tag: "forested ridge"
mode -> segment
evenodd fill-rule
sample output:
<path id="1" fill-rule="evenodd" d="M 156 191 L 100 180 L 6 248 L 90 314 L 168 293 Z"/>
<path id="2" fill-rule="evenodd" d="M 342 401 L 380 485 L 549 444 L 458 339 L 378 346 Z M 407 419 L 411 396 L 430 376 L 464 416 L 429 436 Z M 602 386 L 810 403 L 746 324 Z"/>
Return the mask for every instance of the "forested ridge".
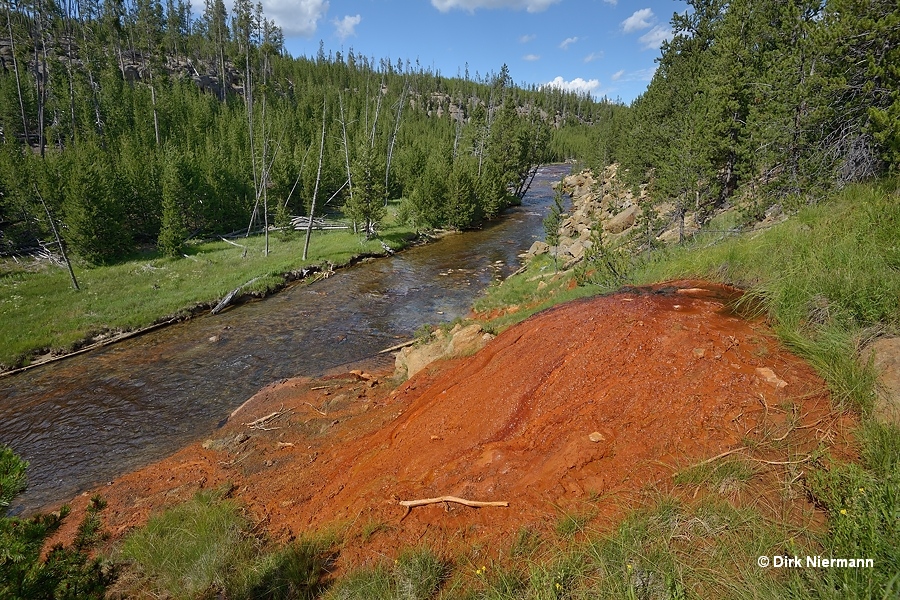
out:
<path id="1" fill-rule="evenodd" d="M 538 164 L 570 156 L 566 126 L 594 121 L 613 104 L 556 89 L 515 86 L 505 65 L 496 72 L 447 78 L 408 61 L 370 58 L 352 52 L 294 58 L 284 54 L 282 32 L 247 0 L 238 0 L 229 13 L 222 0 L 208 1 L 204 14 L 194 20 L 184 1 L 4 1 L 0 47 L 0 240 L 6 252 L 53 240 L 50 219 L 56 222 L 67 245 L 87 263 L 107 263 L 153 243 L 165 254 L 178 255 L 186 238 L 286 225 L 289 215 L 308 215 L 315 196 L 317 215 L 338 210 L 361 234 L 374 235 L 388 200 L 402 198 L 400 216 L 418 228 L 467 228 L 496 215 L 526 192 Z"/>
<path id="2" fill-rule="evenodd" d="M 403 59 L 371 58 L 349 52 L 294 58 L 284 53 L 282 31 L 248 0 L 238 0 L 229 12 L 222 0 L 208 0 L 204 13 L 195 19 L 184 0 L 34 0 L 27 2 L 4 1 L 0 50 L 0 241 L 5 252 L 52 240 L 52 219 L 70 248 L 90 264 L 113 261 L 142 246 L 155 245 L 165 254 L 178 255 L 186 238 L 286 225 L 289 215 L 308 214 L 316 197 L 316 214 L 339 211 L 361 233 L 373 236 L 389 199 L 402 199 L 398 216 L 419 228 L 466 228 L 493 217 L 524 193 L 538 163 L 576 157 L 597 168 L 616 162 L 630 185 L 643 185 L 649 202 L 675 201 L 678 211 L 710 215 L 741 190 L 749 190 L 758 215 L 771 203 L 812 202 L 833 186 L 896 171 L 900 155 L 900 42 L 900 11 L 891 0 L 690 0 L 688 12 L 672 16 L 673 38 L 665 43 L 650 87 L 629 106 L 545 87 L 514 85 L 508 70 L 448 78 Z"/>

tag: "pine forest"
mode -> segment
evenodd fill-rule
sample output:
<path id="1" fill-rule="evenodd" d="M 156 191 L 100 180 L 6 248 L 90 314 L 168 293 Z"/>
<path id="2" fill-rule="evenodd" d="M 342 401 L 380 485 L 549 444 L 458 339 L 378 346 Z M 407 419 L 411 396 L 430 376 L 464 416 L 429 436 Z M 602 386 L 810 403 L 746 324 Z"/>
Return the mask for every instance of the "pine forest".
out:
<path id="1" fill-rule="evenodd" d="M 765 197 L 811 201 L 817 190 L 893 170 L 900 159 L 899 20 L 897 5 L 887 0 L 692 1 L 688 13 L 672 17 L 674 38 L 665 44 L 649 89 L 631 105 L 546 87 L 515 85 L 505 64 L 494 74 L 447 78 L 404 60 L 319 52 L 315 59 L 285 55 L 281 30 L 248 0 L 238 0 L 229 12 L 222 0 L 209 0 L 201 17 L 194 19 L 185 1 L 4 0 L 0 56 L 0 221 L 3 251 L 27 250 L 51 238 L 54 223 L 72 252 L 93 265 L 115 261 L 148 244 L 176 257 L 188 238 L 284 227 L 289 216 L 341 212 L 363 235 L 374 236 L 388 200 L 401 198 L 400 217 L 420 228 L 467 228 L 496 215 L 525 192 L 538 164 L 576 158 L 598 168 L 618 161 L 633 185 L 648 183 L 653 202 L 674 199 L 680 207 L 709 212 L 723 204 L 743 183 L 772 192 Z"/>

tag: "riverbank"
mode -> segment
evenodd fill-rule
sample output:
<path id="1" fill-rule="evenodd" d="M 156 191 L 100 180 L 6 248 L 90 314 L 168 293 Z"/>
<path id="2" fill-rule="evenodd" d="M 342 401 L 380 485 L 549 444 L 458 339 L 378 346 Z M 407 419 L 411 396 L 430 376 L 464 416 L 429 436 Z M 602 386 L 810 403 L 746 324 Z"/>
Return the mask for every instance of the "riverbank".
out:
<path id="1" fill-rule="evenodd" d="M 239 573 L 255 585 L 272 585 L 290 555 L 293 582 L 317 598 L 392 598 L 413 582 L 428 588 L 413 597 L 892 597 L 897 588 L 900 430 L 877 410 L 874 365 L 864 357 L 875 341 L 891 339 L 900 324 L 900 284 L 895 239 L 900 213 L 896 189 L 858 185 L 767 230 L 722 239 L 717 233 L 628 266 L 628 286 L 614 294 L 568 303 L 523 319 L 550 303 L 603 289 L 579 287 L 577 269 L 557 273 L 553 259 L 539 255 L 521 274 L 492 286 L 475 317 L 498 336 L 475 355 L 432 363 L 404 384 L 385 371 L 340 373 L 321 380 L 293 379 L 266 387 L 239 409 L 215 436 L 97 490 L 109 499 L 110 560 L 134 560 L 121 589 L 165 594 L 164 580 L 180 582 L 170 562 L 141 557 L 140 548 L 181 548 L 194 536 L 175 523 L 180 505 L 207 512 L 210 506 L 241 506 L 243 517 L 232 521 L 225 533 L 253 538 L 257 554 L 224 556 L 218 572 Z M 765 569 L 761 559 L 788 556 L 873 560 L 867 568 Z M 750 285 L 735 308 L 733 289 L 694 280 L 641 288 L 640 282 L 683 273 Z M 67 535 L 70 540 L 88 497 L 76 497 Z M 240 583 L 212 580 L 207 585 L 237 597 Z M 510 504 L 467 508 L 444 496 Z M 140 525 L 154 514 L 154 531 L 168 535 L 163 543 Z M 400 501 L 438 499 L 406 511 Z M 582 275 L 603 266 L 588 255 Z M 222 540 L 205 538 L 203 548 L 228 547 Z"/>
<path id="2" fill-rule="evenodd" d="M 287 237 L 276 233 L 270 236 L 269 256 L 264 256 L 264 236 L 241 238 L 233 243 L 218 241 L 190 245 L 182 258 L 167 258 L 151 252 L 120 264 L 76 270 L 81 290 L 73 290 L 64 270 L 45 263 L 14 263 L 8 260 L 0 268 L 0 336 L 4 341 L 0 354 L 0 377 L 84 351 L 114 343 L 157 328 L 186 320 L 211 310 L 231 291 L 243 285 L 232 304 L 267 296 L 298 280 L 326 277 L 335 270 L 353 265 L 367 258 L 384 256 L 390 252 L 399 251 L 420 238 L 408 227 L 392 222 L 387 224 L 378 239 L 367 240 L 348 232 L 314 232 L 308 261 L 300 261 L 305 237 L 299 231 Z"/>
<path id="3" fill-rule="evenodd" d="M 335 580 L 402 547 L 426 546 L 445 561 L 454 556 L 466 586 L 479 583 L 466 564 L 510 567 L 504 553 L 523 532 L 555 547 L 590 521 L 597 530 L 613 528 L 633 506 L 642 505 L 651 489 L 669 489 L 684 479 L 682 494 L 714 498 L 715 493 L 692 466 L 719 455 L 739 473 L 730 497 L 750 506 L 761 496 L 775 498 L 784 463 L 811 457 L 820 443 L 817 427 L 834 433 L 827 446 L 837 456 L 852 456 L 852 442 L 841 433 L 852 427 L 852 415 L 832 414 L 825 385 L 809 366 L 785 352 L 761 323 L 734 319 L 724 308 L 736 292 L 692 280 L 566 303 L 506 330 L 475 356 L 434 363 L 401 385 L 390 371 L 342 373 L 320 379 L 297 378 L 267 386 L 238 409 L 215 435 L 147 468 L 125 475 L 99 490 L 108 503 L 103 516 L 114 543 L 161 510 L 191 500 L 199 490 L 223 490 L 247 509 L 251 521 L 277 544 L 331 530 L 340 540 L 340 553 L 330 569 Z M 824 515 L 805 502 L 769 517 L 789 520 L 798 528 L 821 527 Z M 398 501 L 442 497 L 509 503 L 507 507 L 472 508 L 439 502 L 406 511 Z M 87 494 L 74 501 L 70 529 L 89 502 Z"/>

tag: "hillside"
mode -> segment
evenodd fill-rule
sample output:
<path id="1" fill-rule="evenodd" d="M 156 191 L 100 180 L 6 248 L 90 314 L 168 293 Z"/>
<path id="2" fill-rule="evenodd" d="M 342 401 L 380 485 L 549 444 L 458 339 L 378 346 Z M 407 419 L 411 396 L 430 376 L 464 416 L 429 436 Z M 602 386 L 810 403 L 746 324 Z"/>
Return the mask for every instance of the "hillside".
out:
<path id="1" fill-rule="evenodd" d="M 767 465 L 804 464 L 826 448 L 835 456 L 853 456 L 853 442 L 843 434 L 855 421 L 850 415 L 832 414 L 826 384 L 807 366 L 785 352 L 763 323 L 740 320 L 724 307 L 738 292 L 700 282 L 678 282 L 562 305 L 508 329 L 474 356 L 434 365 L 395 389 L 389 374 L 341 373 L 322 380 L 294 379 L 268 386 L 237 410 L 215 437 L 111 483 L 100 491 L 110 504 L 103 515 L 114 541 L 161 508 L 189 499 L 199 490 L 230 485 L 229 495 L 244 504 L 254 520 L 278 542 L 337 527 L 345 541 L 337 563 L 342 572 L 408 545 L 424 543 L 446 556 L 478 547 L 492 558 L 525 526 L 544 535 L 563 514 L 580 514 L 601 528 L 609 527 L 656 490 L 669 490 L 696 462 L 722 458 L 748 472 L 717 483 L 738 506 L 774 493 L 785 467 Z M 449 495 L 480 501 L 508 501 L 509 507 L 475 509 L 452 505 L 424 506 L 406 513 L 397 501 Z M 813 506 L 802 502 L 770 516 L 794 521 L 797 527 L 819 527 L 823 517 Z M 705 484 L 686 486 L 689 493 L 711 493 Z M 380 534 L 362 535 L 374 522 Z M 87 498 L 75 501 L 76 514 Z"/>

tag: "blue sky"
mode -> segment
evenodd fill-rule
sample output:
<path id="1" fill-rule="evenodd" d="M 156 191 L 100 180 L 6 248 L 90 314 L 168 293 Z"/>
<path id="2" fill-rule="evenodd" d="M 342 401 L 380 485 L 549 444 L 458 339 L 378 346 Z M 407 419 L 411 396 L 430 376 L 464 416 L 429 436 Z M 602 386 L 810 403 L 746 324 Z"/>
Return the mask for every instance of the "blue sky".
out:
<path id="1" fill-rule="evenodd" d="M 686 10 L 685 2 L 672 0 L 263 0 L 264 12 L 284 29 L 287 50 L 294 56 L 316 56 L 321 39 L 327 51 L 353 52 L 377 59 L 389 57 L 395 65 L 398 58 L 407 59 L 451 77 L 464 72 L 467 63 L 471 75 L 497 72 L 505 62 L 516 84 L 551 84 L 588 91 L 597 97 L 619 98 L 627 103 L 644 91 L 653 73 L 660 43 L 670 35 L 669 22 L 673 13 Z"/>

